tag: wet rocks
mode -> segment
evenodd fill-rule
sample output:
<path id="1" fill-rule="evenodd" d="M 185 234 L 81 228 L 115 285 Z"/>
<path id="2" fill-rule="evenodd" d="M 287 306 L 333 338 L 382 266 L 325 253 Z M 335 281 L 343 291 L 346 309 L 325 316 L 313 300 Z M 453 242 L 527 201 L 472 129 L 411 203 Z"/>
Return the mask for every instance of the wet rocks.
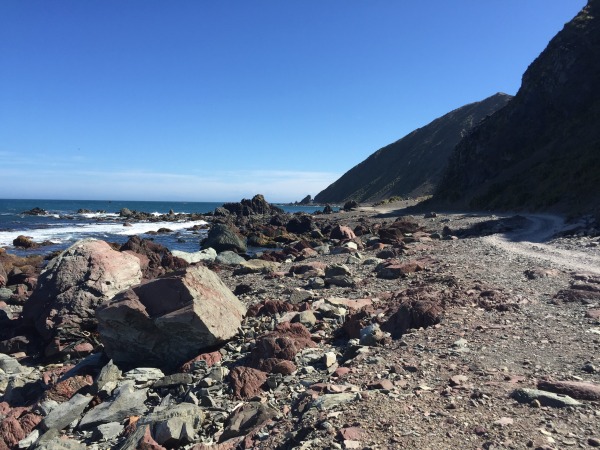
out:
<path id="1" fill-rule="evenodd" d="M 139 259 L 131 255 L 115 251 L 104 241 L 89 239 L 78 242 L 53 259 L 39 277 L 38 286 L 24 306 L 23 315 L 26 320 L 32 323 L 43 338 L 48 341 L 56 334 L 57 328 L 61 328 L 60 340 L 69 338 L 69 329 L 82 330 L 94 330 L 95 326 L 94 310 L 102 302 L 110 298 L 120 291 L 140 282 L 142 278 L 142 274 Z"/>
<path id="2" fill-rule="evenodd" d="M 157 279 L 135 287 L 126 291 L 99 307 L 96 313 L 99 321 L 99 333 L 108 355 L 119 365 L 129 366 L 178 367 L 196 355 L 200 349 L 208 348 L 232 338 L 237 332 L 246 311 L 245 308 L 214 272 L 202 266 L 192 266 L 174 275 Z"/>

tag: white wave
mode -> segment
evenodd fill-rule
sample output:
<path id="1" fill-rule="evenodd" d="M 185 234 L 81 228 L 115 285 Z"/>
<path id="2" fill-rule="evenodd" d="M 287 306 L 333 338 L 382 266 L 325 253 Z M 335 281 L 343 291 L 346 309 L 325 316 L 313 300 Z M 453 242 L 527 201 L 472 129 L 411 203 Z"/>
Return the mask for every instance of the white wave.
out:
<path id="1" fill-rule="evenodd" d="M 112 235 L 121 235 L 125 236 L 138 235 L 153 231 L 157 231 L 161 228 L 167 228 L 174 231 L 183 230 L 194 226 L 207 224 L 207 222 L 202 220 L 197 221 L 179 222 L 146 222 L 132 223 L 131 226 L 124 226 L 122 222 L 118 223 L 105 223 L 72 225 L 61 227 L 42 228 L 26 230 L 14 231 L 0 232 L 0 246 L 8 246 L 12 245 L 13 240 L 20 235 L 30 236 L 34 242 L 50 241 L 56 243 L 66 242 L 84 238 L 90 235 L 94 235 L 103 234 L 107 236 Z"/>
<path id="2" fill-rule="evenodd" d="M 119 217 L 119 213 L 101 213 L 95 212 L 97 213 L 84 213 L 78 214 L 78 216 L 87 218 L 91 219 L 96 218 L 114 218 Z"/>

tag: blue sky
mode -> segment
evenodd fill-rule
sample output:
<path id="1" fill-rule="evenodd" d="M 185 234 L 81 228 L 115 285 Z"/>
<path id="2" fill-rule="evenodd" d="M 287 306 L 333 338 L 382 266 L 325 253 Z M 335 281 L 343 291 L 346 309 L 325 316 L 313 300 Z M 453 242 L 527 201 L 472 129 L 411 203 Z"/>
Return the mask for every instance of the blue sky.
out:
<path id="1" fill-rule="evenodd" d="M 0 198 L 35 198 L 217 201 L 238 200 L 262 192 L 269 201 L 291 201 L 314 195 L 373 152 L 455 108 L 500 92 L 516 94 L 523 72 L 559 30 L 585 5 L 585 0 L 472 0 L 413 2 L 393 0 L 271 0 L 239 1 L 180 0 L 175 3 L 155 0 L 5 0 L 0 3 Z"/>

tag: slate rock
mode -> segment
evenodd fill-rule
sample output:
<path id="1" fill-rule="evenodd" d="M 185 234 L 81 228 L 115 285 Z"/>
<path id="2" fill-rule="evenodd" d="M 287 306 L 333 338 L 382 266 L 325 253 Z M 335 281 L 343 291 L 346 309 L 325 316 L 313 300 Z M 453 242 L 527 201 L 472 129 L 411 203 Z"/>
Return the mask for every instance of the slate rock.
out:
<path id="1" fill-rule="evenodd" d="M 150 424 L 153 438 L 156 442 L 171 448 L 180 446 L 192 442 L 194 435 L 200 428 L 204 420 L 204 413 L 202 408 L 190 403 L 182 403 L 160 410 L 156 411 L 143 417 L 140 421 L 142 425 Z"/>
<path id="2" fill-rule="evenodd" d="M 191 266 L 183 271 L 151 281 L 123 292 L 97 309 L 96 313 L 99 323 L 98 330 L 106 352 L 119 366 L 137 367 L 144 366 L 175 369 L 198 354 L 201 349 L 213 347 L 230 339 L 237 334 L 246 310 L 244 306 L 215 273 L 203 266 Z"/>
<path id="3" fill-rule="evenodd" d="M 258 402 L 250 402 L 237 409 L 230 415 L 225 424 L 225 428 L 218 441 L 221 442 L 240 436 L 244 436 L 254 430 L 260 429 L 271 420 L 278 416 L 278 411 L 268 405 Z"/>
<path id="4" fill-rule="evenodd" d="M 147 410 L 147 406 L 143 403 L 147 400 L 147 389 L 136 389 L 134 381 L 127 381 L 118 387 L 110 398 L 90 410 L 84 415 L 79 424 L 79 428 L 84 429 L 100 424 L 114 422 L 120 422 L 130 416 L 137 416 L 141 415 Z"/>
<path id="5" fill-rule="evenodd" d="M 50 411 L 50 413 L 42 420 L 42 428 L 45 430 L 53 429 L 59 431 L 65 428 L 75 420 L 79 418 L 92 399 L 91 395 L 76 394 L 68 401 L 60 404 Z"/>
<path id="6" fill-rule="evenodd" d="M 235 252 L 230 250 L 219 253 L 215 260 L 215 263 L 228 266 L 236 266 L 245 262 L 246 260 Z"/>

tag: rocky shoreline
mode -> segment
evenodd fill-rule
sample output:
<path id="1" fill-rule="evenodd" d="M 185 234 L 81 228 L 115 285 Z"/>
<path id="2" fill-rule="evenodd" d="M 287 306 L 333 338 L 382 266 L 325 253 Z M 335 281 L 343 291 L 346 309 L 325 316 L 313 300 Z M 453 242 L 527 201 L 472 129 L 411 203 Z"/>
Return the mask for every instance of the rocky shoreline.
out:
<path id="1" fill-rule="evenodd" d="M 326 215 L 283 214 L 258 196 L 211 215 L 209 234 L 197 253 L 172 252 L 150 240 L 133 237 L 123 246 L 96 240 L 82 240 L 46 263 L 41 256 L 18 257 L 0 251 L 0 449 L 113 448 L 131 449 L 338 448 L 552 448 L 600 446 L 600 338 L 600 275 L 581 273 L 534 256 L 514 255 L 496 246 L 484 237 L 527 227 L 527 218 L 448 214 L 398 215 L 399 205 L 387 205 L 387 211 L 358 207 Z M 550 243 L 565 252 L 575 248 L 597 259 L 598 238 L 590 225 Z"/>

